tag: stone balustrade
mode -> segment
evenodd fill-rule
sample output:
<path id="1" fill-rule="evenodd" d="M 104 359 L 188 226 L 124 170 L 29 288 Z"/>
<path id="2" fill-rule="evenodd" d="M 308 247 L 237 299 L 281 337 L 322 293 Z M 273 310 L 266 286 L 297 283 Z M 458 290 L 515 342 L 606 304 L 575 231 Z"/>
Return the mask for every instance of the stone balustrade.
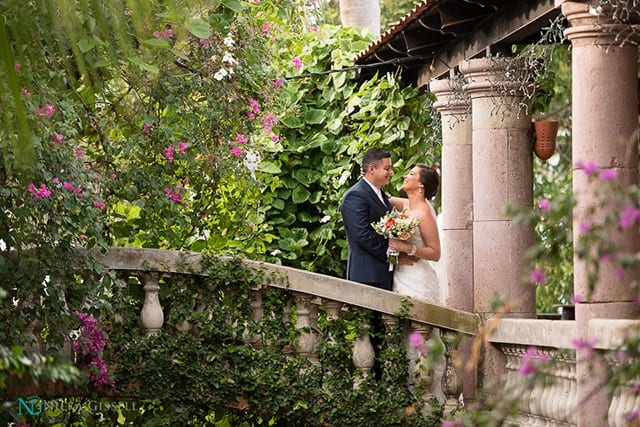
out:
<path id="1" fill-rule="evenodd" d="M 617 369 L 625 358 L 619 353 L 623 339 L 638 330 L 640 320 L 592 319 L 589 323 L 589 334 L 592 339 L 587 342 L 576 343 L 576 322 L 564 320 L 502 319 L 489 341 L 501 350 L 506 359 L 506 372 L 503 385 L 508 395 L 516 397 L 513 402 L 517 405 L 518 413 L 510 420 L 518 426 L 577 426 L 577 412 L 590 410 L 577 400 L 576 347 L 585 350 L 583 357 L 603 357 L 611 370 Z M 632 418 L 637 417 L 640 406 L 640 382 L 638 378 L 633 378 L 615 389 L 612 393 L 606 424 L 611 427 L 629 426 Z M 602 376 L 607 380 L 611 374 Z M 534 371 L 541 375 L 532 375 Z M 609 385 L 604 382 L 602 388 Z"/>
<path id="2" fill-rule="evenodd" d="M 476 356 L 459 354 L 458 345 L 462 336 L 478 336 L 503 355 L 502 376 L 495 377 L 495 384 L 483 384 L 484 392 L 496 386 L 503 398 L 501 410 L 517 409 L 508 422 L 521 426 L 578 426 L 578 412 L 588 410 L 578 400 L 578 376 L 576 370 L 576 357 L 599 357 L 610 371 L 619 369 L 634 353 L 620 350 L 625 338 L 637 334 L 633 342 L 639 342 L 640 320 L 592 319 L 588 322 L 589 340 L 576 345 L 576 321 L 570 320 L 504 318 L 483 328 L 479 315 L 417 300 L 407 306 L 402 295 L 342 279 L 287 267 L 245 260 L 246 265 L 265 272 L 262 288 L 251 290 L 251 306 L 254 321 L 259 324 L 266 316 L 262 298 L 262 289 L 269 287 L 287 290 L 293 296 L 292 305 L 285 309 L 284 317 L 295 309 L 295 319 L 298 332 L 294 350 L 314 364 L 319 364 L 317 349 L 322 339 L 331 341 L 332 337 L 322 337 L 317 324 L 321 307 L 328 321 L 338 321 L 348 310 L 366 310 L 379 313 L 383 323 L 389 331 L 398 323 L 401 311 L 409 330 L 422 336 L 423 341 L 439 340 L 445 350 L 440 375 L 418 368 L 426 362 L 423 356 L 408 348 L 409 364 L 408 380 L 415 389 L 425 390 L 423 412 L 429 412 L 430 387 L 441 378 L 441 389 L 444 394 L 444 418 L 460 407 L 463 388 L 462 368 L 469 363 L 480 363 Z M 144 335 L 157 334 L 166 326 L 160 292 L 162 283 L 171 283 L 171 274 L 206 276 L 201 253 L 147 249 L 116 248 L 101 257 L 105 267 L 118 272 L 121 277 L 136 277 L 144 292 L 144 298 L 140 311 L 140 321 Z M 631 420 L 640 419 L 640 379 L 632 376 L 611 391 L 607 420 L 601 424 L 613 427 L 628 426 Z M 352 363 L 362 373 L 352 386 L 356 387 L 374 372 L 375 352 L 368 333 L 364 333 L 353 342 Z M 247 328 L 242 337 L 247 344 L 259 348 L 264 344 L 260 336 L 254 336 Z M 174 327 L 188 332 L 193 326 L 187 321 Z M 600 374 L 603 379 L 610 378 L 610 373 Z"/>
<path id="3" fill-rule="evenodd" d="M 248 266 L 265 272 L 265 286 L 286 289 L 294 295 L 296 327 L 300 332 L 297 338 L 295 350 L 315 364 L 319 363 L 316 350 L 320 340 L 317 326 L 319 307 L 324 307 L 328 319 L 338 319 L 348 308 L 363 309 L 379 313 L 383 324 L 389 329 L 398 323 L 400 310 L 407 310 L 402 296 L 396 293 L 333 277 L 281 266 L 251 261 L 244 261 Z M 201 255 L 196 253 L 148 249 L 115 248 L 101 258 L 105 267 L 118 272 L 121 277 L 136 277 L 143 288 L 145 296 L 140 315 L 143 333 L 150 336 L 157 333 L 165 326 L 162 302 L 159 296 L 161 276 L 168 282 L 171 274 L 207 275 L 201 267 L 202 261 Z M 441 388 L 445 397 L 444 405 L 445 413 L 449 413 L 459 407 L 462 388 L 461 364 L 457 349 L 460 335 L 475 336 L 480 328 L 480 316 L 426 302 L 410 299 L 406 316 L 410 330 L 421 335 L 425 342 L 438 337 L 444 345 L 444 359 L 441 363 Z M 375 360 L 374 348 L 368 333 L 363 333 L 353 344 L 352 363 L 362 374 L 353 387 L 373 373 Z M 430 408 L 431 386 L 434 381 L 434 374 L 421 369 L 421 354 L 413 354 L 407 378 L 416 389 L 425 390 L 423 411 L 428 412 Z M 253 289 L 251 303 L 254 319 L 259 322 L 264 316 L 260 289 Z M 243 337 L 248 344 L 260 347 L 260 338 L 251 336 L 247 330 Z M 175 327 L 188 332 L 190 325 L 186 322 Z"/>

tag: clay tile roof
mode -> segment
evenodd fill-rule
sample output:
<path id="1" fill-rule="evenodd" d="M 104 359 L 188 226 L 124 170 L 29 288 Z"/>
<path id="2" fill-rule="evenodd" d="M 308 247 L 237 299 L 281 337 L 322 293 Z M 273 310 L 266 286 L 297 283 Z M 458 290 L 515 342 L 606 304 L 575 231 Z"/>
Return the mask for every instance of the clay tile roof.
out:
<path id="1" fill-rule="evenodd" d="M 559 14 L 559 9 L 552 0 L 422 0 L 407 14 L 385 31 L 353 60 L 355 64 L 362 66 L 362 75 L 372 74 L 378 71 L 394 71 L 400 63 L 406 74 L 414 74 L 420 66 L 436 65 L 436 73 L 442 74 L 449 66 L 444 66 L 447 61 L 452 61 L 452 66 L 457 65 L 454 61 L 481 55 L 485 48 L 508 50 L 512 44 L 535 42 L 540 36 L 540 30 Z"/>

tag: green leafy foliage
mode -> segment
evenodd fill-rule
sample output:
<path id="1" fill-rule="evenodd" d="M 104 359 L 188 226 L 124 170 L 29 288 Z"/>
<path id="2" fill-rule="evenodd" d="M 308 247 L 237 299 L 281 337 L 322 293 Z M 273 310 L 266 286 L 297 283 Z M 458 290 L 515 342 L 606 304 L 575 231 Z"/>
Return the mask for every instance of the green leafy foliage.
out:
<path id="1" fill-rule="evenodd" d="M 265 223 L 274 226 L 277 237 L 269 247 L 268 261 L 343 277 L 346 254 L 346 242 L 339 210 L 341 196 L 358 177 L 359 156 L 369 148 L 382 147 L 392 152 L 398 173 L 387 190 L 396 194 L 403 173 L 414 163 L 438 163 L 440 147 L 430 129 L 429 98 L 411 87 L 403 87 L 397 77 L 392 75 L 377 76 L 365 82 L 359 81 L 355 71 L 341 70 L 351 64 L 356 54 L 366 46 L 367 40 L 356 30 L 322 25 L 318 31 L 304 34 L 302 40 L 291 48 L 301 58 L 303 66 L 298 74 L 288 78 L 283 86 L 280 101 L 287 108 L 278 114 L 279 143 L 274 149 L 273 156 L 260 167 L 259 179 L 264 183 Z"/>

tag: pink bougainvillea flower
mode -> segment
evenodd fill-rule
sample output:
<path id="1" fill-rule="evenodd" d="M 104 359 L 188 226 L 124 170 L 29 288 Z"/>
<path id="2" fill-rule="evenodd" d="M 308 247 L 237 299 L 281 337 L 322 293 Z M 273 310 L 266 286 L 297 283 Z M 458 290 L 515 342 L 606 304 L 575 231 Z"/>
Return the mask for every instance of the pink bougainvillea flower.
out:
<path id="1" fill-rule="evenodd" d="M 14 69 L 17 73 L 18 72 L 21 70 L 21 64 L 19 63 L 15 63 L 14 65 Z"/>
<path id="2" fill-rule="evenodd" d="M 263 35 L 269 35 L 270 33 L 270 24 L 264 23 L 266 24 L 262 24 L 262 31 Z"/>
<path id="3" fill-rule="evenodd" d="M 596 173 L 598 169 L 598 164 L 591 160 L 586 162 L 584 161 L 580 161 L 576 162 L 576 166 L 584 171 L 586 175 L 590 176 Z"/>
<path id="4" fill-rule="evenodd" d="M 92 175 L 92 178 L 95 179 L 99 179 L 100 177 L 100 175 L 96 172 L 95 171 Z"/>
<path id="5" fill-rule="evenodd" d="M 274 133 L 271 137 L 271 140 L 276 143 L 280 141 L 280 139 L 279 135 L 275 134 Z"/>
<path id="6" fill-rule="evenodd" d="M 236 157 L 241 158 L 243 155 L 243 153 L 241 149 L 237 147 L 234 147 L 229 150 L 230 154 Z"/>
<path id="7" fill-rule="evenodd" d="M 254 113 L 258 113 L 260 110 L 260 105 L 258 101 L 252 98 L 249 100 L 249 104 L 251 108 L 251 109 Z"/>
<path id="8" fill-rule="evenodd" d="M 549 360 L 549 356 L 541 352 L 535 347 L 531 345 L 527 350 L 521 357 L 521 365 L 518 371 L 520 375 L 525 376 L 535 373 L 537 370 L 539 362 L 545 362 Z"/>
<path id="9" fill-rule="evenodd" d="M 38 189 L 35 185 L 36 184 L 31 183 L 28 187 L 28 191 L 37 199 L 44 198 L 48 198 L 51 196 L 51 192 L 46 185 L 47 184 L 41 183 Z"/>
<path id="10" fill-rule="evenodd" d="M 42 118 L 46 118 L 47 119 L 52 117 L 55 111 L 55 107 L 51 104 L 46 104 L 45 106 L 38 108 L 38 113 Z"/>
<path id="11" fill-rule="evenodd" d="M 27 89 L 23 88 L 22 87 L 21 92 L 25 97 L 31 97 L 31 94 Z"/>
<path id="12" fill-rule="evenodd" d="M 52 181 L 53 184 L 57 184 L 56 185 L 60 183 L 60 181 L 58 177 L 54 177 Z"/>
<path id="13" fill-rule="evenodd" d="M 176 147 L 172 145 L 173 146 L 168 147 L 163 150 L 165 156 L 170 163 L 174 161 L 174 159 L 173 155 L 176 149 Z"/>
<path id="14" fill-rule="evenodd" d="M 176 186 L 176 191 L 170 188 L 165 188 L 164 191 L 168 198 L 173 201 L 176 202 L 181 202 L 182 200 L 182 188 L 181 184 Z"/>
<path id="15" fill-rule="evenodd" d="M 629 422 L 639 419 L 640 415 L 640 412 L 637 410 L 633 410 L 625 415 L 625 420 Z"/>
<path id="16" fill-rule="evenodd" d="M 537 268 L 530 271 L 528 276 L 530 281 L 533 283 L 540 284 L 545 284 L 547 280 L 546 276 L 542 270 Z"/>
<path id="17" fill-rule="evenodd" d="M 64 138 L 64 137 L 62 134 L 54 133 L 52 135 L 52 140 L 57 144 L 61 144 Z"/>
<path id="18" fill-rule="evenodd" d="M 162 29 L 164 30 L 152 32 L 155 38 L 161 40 L 165 38 L 173 38 L 174 35 L 171 29 Z"/>
<path id="19" fill-rule="evenodd" d="M 587 354 L 587 357 L 589 357 L 593 351 L 598 340 L 595 336 L 589 340 L 573 338 L 571 341 L 572 346 L 577 350 L 585 350 Z"/>
<path id="20" fill-rule="evenodd" d="M 578 227 L 580 232 L 583 234 L 588 234 L 591 230 L 591 226 L 590 224 L 585 222 L 581 222 Z"/>
<path id="21" fill-rule="evenodd" d="M 240 143 L 241 144 L 245 144 L 248 142 L 248 138 L 243 134 L 237 134 L 236 138 L 236 142 Z"/>
<path id="22" fill-rule="evenodd" d="M 106 206 L 107 205 L 103 202 L 98 200 L 94 200 L 96 201 L 93 201 L 93 206 L 98 208 L 100 209 L 104 209 Z"/>
<path id="23" fill-rule="evenodd" d="M 540 209 L 544 212 L 550 212 L 551 208 L 551 205 L 548 199 L 544 198 L 541 197 L 538 202 L 538 205 Z"/>
<path id="24" fill-rule="evenodd" d="M 141 131 L 143 135 L 146 135 L 152 132 L 154 127 L 153 123 L 145 123 L 144 125 L 143 123 L 142 129 Z"/>
<path id="25" fill-rule="evenodd" d="M 277 122 L 277 117 L 271 112 L 267 112 L 265 116 L 262 120 L 261 122 L 264 126 L 269 127 L 273 127 Z"/>
<path id="26" fill-rule="evenodd" d="M 600 172 L 599 176 L 600 180 L 605 181 L 615 181 L 618 177 L 618 171 L 615 169 L 602 169 Z"/>
<path id="27" fill-rule="evenodd" d="M 571 296 L 570 301 L 575 304 L 576 303 L 580 303 L 584 301 L 584 297 L 582 295 L 578 294 L 575 294 Z"/>
<path id="28" fill-rule="evenodd" d="M 628 228 L 633 226 L 636 222 L 640 222 L 640 209 L 630 204 L 626 205 L 620 214 L 619 225 L 622 228 Z"/>
<path id="29" fill-rule="evenodd" d="M 81 234 L 79 235 L 80 239 L 85 240 L 89 239 L 87 238 L 89 237 L 85 234 Z"/>
<path id="30" fill-rule="evenodd" d="M 207 50 L 209 49 L 211 45 L 209 40 L 207 39 L 200 39 L 199 41 L 200 45 L 203 50 Z"/>
<path id="31" fill-rule="evenodd" d="M 84 155 L 84 151 L 80 149 L 76 149 L 75 152 L 74 152 L 77 157 L 82 158 Z"/>
<path id="32" fill-rule="evenodd" d="M 283 78 L 278 78 L 273 82 L 273 86 L 277 88 L 280 88 L 283 84 L 284 81 Z"/>
<path id="33" fill-rule="evenodd" d="M 312 25 L 310 29 L 311 31 L 315 33 L 319 33 L 320 31 L 318 26 L 314 25 Z"/>
<path id="34" fill-rule="evenodd" d="M 185 142 L 181 141 L 179 141 L 178 146 L 178 151 L 182 154 L 184 154 L 187 148 L 187 144 Z"/>
<path id="35" fill-rule="evenodd" d="M 297 69 L 301 69 L 303 66 L 301 59 L 298 57 L 294 57 L 293 59 L 292 57 L 292 62 L 295 68 Z"/>
<path id="36" fill-rule="evenodd" d="M 409 343 L 412 347 L 416 347 L 416 348 L 424 344 L 424 340 L 423 335 L 417 332 L 412 332 L 409 336 Z"/>

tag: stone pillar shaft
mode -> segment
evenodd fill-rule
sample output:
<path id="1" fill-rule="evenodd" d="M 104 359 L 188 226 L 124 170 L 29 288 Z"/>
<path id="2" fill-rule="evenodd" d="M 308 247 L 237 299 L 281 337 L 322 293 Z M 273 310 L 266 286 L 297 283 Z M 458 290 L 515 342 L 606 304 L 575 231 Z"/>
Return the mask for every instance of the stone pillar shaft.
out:
<path id="1" fill-rule="evenodd" d="M 518 95 L 518 87 L 526 82 L 506 82 L 507 63 L 493 58 L 482 58 L 461 62 L 460 67 L 467 81 L 465 88 L 472 100 L 473 144 L 473 199 L 474 307 L 474 311 L 484 317 L 492 316 L 492 301 L 497 294 L 510 303 L 506 316 L 532 318 L 536 316 L 535 288 L 522 280 L 526 263 L 523 256 L 526 249 L 534 243 L 533 228 L 517 224 L 504 214 L 504 210 L 508 203 L 531 208 L 533 201 L 532 154 L 532 130 L 530 110 L 521 108 L 522 97 Z M 509 84 L 509 91 L 503 90 Z"/>
<path id="2" fill-rule="evenodd" d="M 594 285 L 588 283 L 589 263 L 577 257 L 579 246 L 578 238 L 590 224 L 598 224 L 608 215 L 616 215 L 624 207 L 612 197 L 611 183 L 600 180 L 598 173 L 604 171 L 617 173 L 616 185 L 622 188 L 638 183 L 638 143 L 636 131 L 638 112 L 637 77 L 637 46 L 621 43 L 628 26 L 612 22 L 606 9 L 591 8 L 588 4 L 576 2 L 564 2 L 561 10 L 572 26 L 564 32 L 572 44 L 572 153 L 574 165 L 573 178 L 573 192 L 577 202 L 573 218 L 575 255 L 574 260 L 574 293 L 584 298 L 583 302 L 576 304 L 576 339 L 588 342 L 599 337 L 589 337 L 589 320 L 596 318 L 632 318 L 638 313 L 631 281 L 640 278 L 637 268 L 622 275 L 616 271 L 617 265 L 593 251 L 594 262 L 599 264 L 599 273 Z M 577 401 L 590 411 L 577 410 L 577 426 L 591 426 L 602 422 L 608 411 L 610 398 L 599 382 L 607 377 L 602 375 L 607 364 L 597 353 L 589 359 L 589 351 L 578 349 L 577 354 Z M 640 248 L 640 237 L 637 226 L 620 233 L 615 230 L 607 234 L 618 246 L 620 252 L 637 252 Z M 587 171 L 595 166 L 598 170 L 589 177 Z"/>
<path id="3" fill-rule="evenodd" d="M 442 255 L 441 262 L 445 262 L 446 288 L 442 292 L 445 297 L 443 302 L 446 306 L 470 312 L 474 311 L 473 270 L 473 208 L 471 100 L 462 88 L 462 79 L 453 79 L 432 80 L 429 85 L 431 92 L 438 98 L 433 107 L 442 115 L 442 152 L 441 156 L 442 166 L 441 192 L 442 208 Z M 462 373 L 465 399 L 472 399 L 475 395 L 477 380 L 476 370 L 467 370 Z M 464 338 L 458 349 L 465 359 L 471 354 L 471 338 Z"/>
<path id="4" fill-rule="evenodd" d="M 497 62 L 493 57 L 463 61 L 459 66 L 467 82 L 464 87 L 472 99 L 472 123 L 473 239 L 473 267 L 474 311 L 486 320 L 496 315 L 492 303 L 497 295 L 507 302 L 505 315 L 512 317 L 536 317 L 535 288 L 522 281 L 525 265 L 524 252 L 534 241 L 533 229 L 516 223 L 503 213 L 508 204 L 530 207 L 533 202 L 532 153 L 532 127 L 529 109 L 521 109 L 522 97 L 518 95 L 518 87 L 526 82 L 507 82 L 505 62 Z M 478 378 L 478 386 L 483 387 L 505 373 L 506 360 L 503 353 L 495 347 L 486 346 L 483 353 L 481 374 Z"/>

